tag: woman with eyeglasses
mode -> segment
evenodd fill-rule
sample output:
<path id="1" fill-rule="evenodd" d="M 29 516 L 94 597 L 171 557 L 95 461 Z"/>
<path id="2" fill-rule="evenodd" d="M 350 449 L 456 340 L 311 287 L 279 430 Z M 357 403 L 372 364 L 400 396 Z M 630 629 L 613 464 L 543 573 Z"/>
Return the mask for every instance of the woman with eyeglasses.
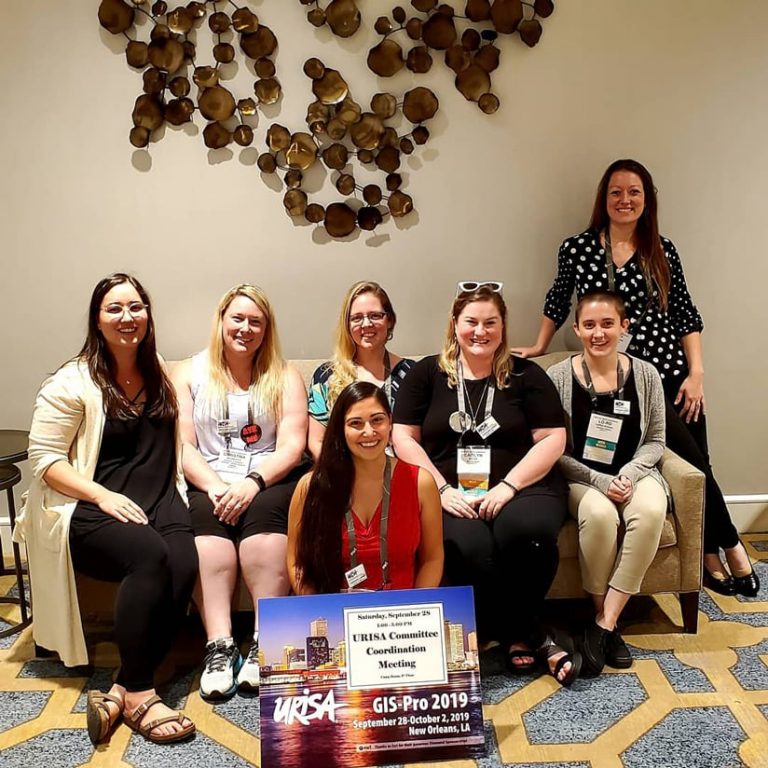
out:
<path id="1" fill-rule="evenodd" d="M 579 299 L 590 290 L 606 289 L 620 293 L 625 302 L 629 321 L 628 331 L 622 338 L 619 349 L 654 365 L 662 378 L 666 399 L 666 446 L 705 474 L 704 551 L 704 584 L 712 590 L 725 595 L 757 596 L 760 583 L 733 523 L 710 464 L 705 413 L 703 361 L 701 343 L 703 321 L 689 294 L 679 256 L 673 242 L 659 234 L 656 190 L 650 172 L 637 161 L 622 158 L 609 165 L 599 182 L 588 229 L 565 240 L 559 250 L 557 276 L 547 296 L 536 345 L 511 350 L 525 357 L 545 354 L 555 333 L 569 315 L 574 288 Z M 719 549 L 723 548 L 728 568 L 720 559 Z"/>
<path id="2" fill-rule="evenodd" d="M 200 683 L 200 695 L 207 700 L 228 698 L 238 689 L 253 691 L 259 687 L 258 598 L 287 595 L 289 587 L 286 565 L 288 507 L 295 486 L 305 470 L 301 465 L 307 433 L 306 392 L 299 373 L 285 362 L 281 354 L 275 317 L 268 299 L 260 288 L 247 284 L 234 287 L 223 296 L 216 310 L 209 347 L 176 367 L 173 378 L 179 400 L 181 432 L 184 445 L 183 464 L 189 487 L 190 512 L 200 564 L 195 596 L 207 634 L 206 653 Z M 231 605 L 239 570 L 253 601 L 256 625 L 247 656 L 243 659 L 232 635 Z"/>
<path id="3" fill-rule="evenodd" d="M 337 592 L 346 589 L 405 589 L 440 586 L 443 568 L 443 554 L 440 500 L 435 482 L 428 471 L 385 455 L 392 427 L 389 401 L 381 388 L 370 382 L 354 382 L 341 391 L 332 409 L 320 455 L 312 472 L 300 481 L 292 499 L 289 520 L 288 570 L 294 592 L 304 594 Z"/>
<path id="4" fill-rule="evenodd" d="M 591 595 L 595 610 L 595 620 L 586 626 L 582 651 L 591 674 L 600 674 L 605 664 L 615 668 L 630 668 L 632 656 L 617 627 L 618 620 L 631 595 L 638 593 L 646 572 L 656 555 L 667 511 L 669 488 L 657 468 L 665 447 L 664 395 L 660 376 L 651 364 L 618 352 L 619 339 L 629 326 L 623 301 L 617 293 L 597 292 L 585 294 L 577 303 L 574 329 L 584 351 L 550 368 L 547 372 L 557 388 L 569 421 L 569 453 L 560 459 L 560 465 L 570 484 L 569 511 L 578 521 L 579 558 L 584 589 Z"/>
<path id="5" fill-rule="evenodd" d="M 512 671 L 520 673 L 532 670 L 539 661 L 564 686 L 577 678 L 581 662 L 579 653 L 567 654 L 539 624 L 539 613 L 558 566 L 557 536 L 566 516 L 566 485 L 556 466 L 565 446 L 564 419 L 559 397 L 543 370 L 532 362 L 510 356 L 507 347 L 507 310 L 500 282 L 462 282 L 451 309 L 442 353 L 418 361 L 402 384 L 395 407 L 393 441 L 398 457 L 429 470 L 438 486 L 442 503 L 446 573 L 451 584 L 474 586 L 479 640 L 502 642 L 508 649 Z"/>
<path id="6" fill-rule="evenodd" d="M 369 381 L 383 388 L 392 406 L 401 382 L 413 364 L 412 360 L 398 356 L 387 349 L 386 344 L 392 337 L 396 322 L 396 316 L 388 295 L 378 283 L 371 281 L 362 281 L 354 284 L 346 294 L 338 321 L 333 358 L 316 369 L 313 375 L 309 393 L 309 430 L 308 447 L 314 460 L 318 460 L 330 412 L 334 402 L 344 388 L 354 381 Z"/>
<path id="7" fill-rule="evenodd" d="M 188 605 L 197 571 L 197 559 L 187 506 L 177 429 L 177 400 L 156 351 L 154 324 L 148 295 L 136 278 L 118 272 L 98 282 L 90 299 L 87 337 L 79 354 L 56 371 L 41 387 L 36 401 L 30 433 L 29 458 L 34 475 L 25 506 L 18 517 L 15 536 L 27 542 L 34 614 L 33 633 L 36 643 L 58 653 L 66 667 L 89 663 L 78 603 L 75 572 L 120 584 L 114 610 L 114 632 L 121 665 L 109 693 L 89 690 L 86 710 L 89 737 L 95 745 L 107 739 L 120 719 L 150 741 L 162 744 L 191 737 L 196 727 L 183 713 L 172 711 L 156 694 L 153 675 L 168 651 Z"/>

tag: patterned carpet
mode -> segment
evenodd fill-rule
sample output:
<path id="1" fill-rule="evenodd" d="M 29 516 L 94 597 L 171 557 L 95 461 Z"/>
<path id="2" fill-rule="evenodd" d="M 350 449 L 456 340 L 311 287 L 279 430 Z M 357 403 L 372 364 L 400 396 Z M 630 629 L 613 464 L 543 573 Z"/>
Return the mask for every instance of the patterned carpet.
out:
<path id="1" fill-rule="evenodd" d="M 702 592 L 698 635 L 679 634 L 681 622 L 677 600 L 667 595 L 631 602 L 624 632 L 637 660 L 629 671 L 609 671 L 596 679 L 579 681 L 570 689 L 561 689 L 549 676 L 511 678 L 502 673 L 492 654 L 485 660 L 484 699 L 488 755 L 482 760 L 441 763 L 450 768 L 647 768 L 768 768 L 768 534 L 747 535 L 746 544 L 763 584 L 759 597 L 750 600 Z M 94 686 L 106 691 L 116 658 L 113 644 L 96 638 L 93 667 L 69 671 L 54 660 L 35 659 L 30 629 L 0 641 L 0 767 L 27 768 L 37 763 L 58 768 L 81 766 L 128 766 L 154 768 L 185 766 L 236 768 L 259 765 L 258 699 L 238 696 L 214 707 L 198 697 L 196 669 L 203 643 L 197 625 L 187 627 L 176 657 L 176 674 L 161 693 L 174 705 L 183 708 L 199 727 L 195 739 L 184 745 L 152 746 L 121 724 L 108 743 L 94 750 L 85 732 L 85 691 Z M 14 606 L 0 605 L 0 630 L 18 617 Z M 0 593 L 12 593 L 12 577 L 0 577 Z M 560 618 L 573 605 L 549 604 Z M 323 768 L 321 756 L 308 759 L 307 766 Z"/>

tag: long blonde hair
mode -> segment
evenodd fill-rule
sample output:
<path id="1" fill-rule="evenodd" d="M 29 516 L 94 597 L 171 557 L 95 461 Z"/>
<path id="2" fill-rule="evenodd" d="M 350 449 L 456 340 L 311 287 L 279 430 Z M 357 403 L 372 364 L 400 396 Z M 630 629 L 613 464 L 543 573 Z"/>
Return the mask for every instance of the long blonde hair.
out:
<path id="1" fill-rule="evenodd" d="M 460 352 L 455 328 L 457 319 L 466 306 L 470 303 L 478 301 L 492 302 L 500 313 L 502 324 L 501 341 L 494 354 L 492 368 L 496 382 L 496 386 L 500 389 L 510 386 L 514 363 L 509 352 L 507 338 L 507 308 L 503 298 L 500 293 L 492 290 L 489 286 L 481 285 L 475 290 L 460 293 L 454 300 L 449 317 L 445 338 L 444 345 L 439 357 L 438 364 L 439 368 L 447 375 L 449 386 L 456 388 L 458 384 L 457 365 Z"/>
<path id="2" fill-rule="evenodd" d="M 263 339 L 254 357 L 250 385 L 250 399 L 255 412 L 262 406 L 277 422 L 281 416 L 285 361 L 282 356 L 274 314 L 268 298 L 261 288 L 247 283 L 231 288 L 221 299 L 214 317 L 211 337 L 208 348 L 209 378 L 205 391 L 205 399 L 213 412 L 224 414 L 227 391 L 231 391 L 231 379 L 225 358 L 222 328 L 224 315 L 232 301 L 238 296 L 243 296 L 251 300 L 265 314 L 266 326 Z"/>
<path id="3" fill-rule="evenodd" d="M 328 381 L 328 403 L 329 409 L 344 388 L 355 381 L 357 377 L 354 361 L 356 350 L 356 346 L 349 330 L 349 321 L 353 302 L 361 295 L 370 293 L 380 301 L 382 308 L 387 314 L 389 325 L 388 339 L 391 339 L 396 322 L 396 316 L 389 297 L 384 289 L 377 283 L 373 281 L 360 281 L 351 286 L 344 298 L 336 329 L 335 338 L 334 352 L 331 362 L 331 375 Z"/>

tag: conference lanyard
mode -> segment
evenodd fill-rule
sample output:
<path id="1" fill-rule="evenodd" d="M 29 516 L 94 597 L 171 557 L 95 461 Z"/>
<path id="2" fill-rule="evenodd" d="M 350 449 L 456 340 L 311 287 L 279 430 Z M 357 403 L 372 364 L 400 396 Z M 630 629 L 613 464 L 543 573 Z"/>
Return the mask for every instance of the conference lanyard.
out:
<path id="1" fill-rule="evenodd" d="M 232 436 L 239 433 L 236 420 L 231 419 L 229 395 L 226 396 L 226 418 L 217 422 L 217 430 L 218 434 L 224 437 L 227 450 L 231 448 Z M 244 432 L 249 428 L 258 430 L 259 439 L 261 431 L 255 423 L 253 413 L 250 388 L 248 392 L 247 419 L 246 425 L 243 429 Z M 258 439 L 254 441 L 243 438 L 245 443 L 258 442 Z"/>
<path id="2" fill-rule="evenodd" d="M 581 364 L 585 381 L 585 385 L 591 401 L 593 409 L 597 410 L 598 404 L 598 400 L 591 375 L 586 363 L 583 354 Z M 625 402 L 623 398 L 625 381 L 624 373 L 620 359 L 617 359 L 617 395 L 616 402 L 621 403 Z"/>
<path id="3" fill-rule="evenodd" d="M 463 436 L 468 431 L 476 431 L 484 441 L 500 427 L 492 415 L 492 411 L 495 393 L 495 384 L 492 373 L 487 382 L 485 388 L 486 398 L 483 421 L 478 425 L 477 420 L 477 411 L 479 411 L 482 395 L 477 407 L 471 414 L 467 412 L 466 405 L 469 395 L 467 391 L 461 362 L 457 360 L 457 399 L 458 411 L 452 414 L 449 421 L 451 428 L 455 431 L 460 433 L 459 446 L 463 444 Z M 469 404 L 471 409 L 472 405 L 470 400 Z"/>
<path id="4" fill-rule="evenodd" d="M 380 539 L 379 555 L 382 573 L 382 589 L 387 585 L 389 568 L 387 535 L 388 531 L 388 519 L 390 506 L 391 468 L 391 459 L 387 456 L 383 480 L 383 490 L 381 506 Z M 345 516 L 349 543 L 351 571 L 355 570 L 358 566 L 357 544 L 352 509 L 348 507 Z"/>
<path id="5" fill-rule="evenodd" d="M 384 376 L 383 389 L 390 406 L 392 406 L 392 391 L 391 368 L 391 364 L 389 352 L 385 349 L 384 360 Z"/>

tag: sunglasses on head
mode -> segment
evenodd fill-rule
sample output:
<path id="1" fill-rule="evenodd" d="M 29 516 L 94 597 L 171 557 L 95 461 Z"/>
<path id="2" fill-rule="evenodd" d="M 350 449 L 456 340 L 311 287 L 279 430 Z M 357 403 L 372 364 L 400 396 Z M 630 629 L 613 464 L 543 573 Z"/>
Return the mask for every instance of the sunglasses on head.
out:
<path id="1" fill-rule="evenodd" d="M 493 292 L 501 294 L 503 287 L 503 282 L 497 281 L 461 281 L 457 283 L 457 290 L 456 295 L 457 297 L 463 293 L 473 292 L 483 287 L 487 287 Z"/>

